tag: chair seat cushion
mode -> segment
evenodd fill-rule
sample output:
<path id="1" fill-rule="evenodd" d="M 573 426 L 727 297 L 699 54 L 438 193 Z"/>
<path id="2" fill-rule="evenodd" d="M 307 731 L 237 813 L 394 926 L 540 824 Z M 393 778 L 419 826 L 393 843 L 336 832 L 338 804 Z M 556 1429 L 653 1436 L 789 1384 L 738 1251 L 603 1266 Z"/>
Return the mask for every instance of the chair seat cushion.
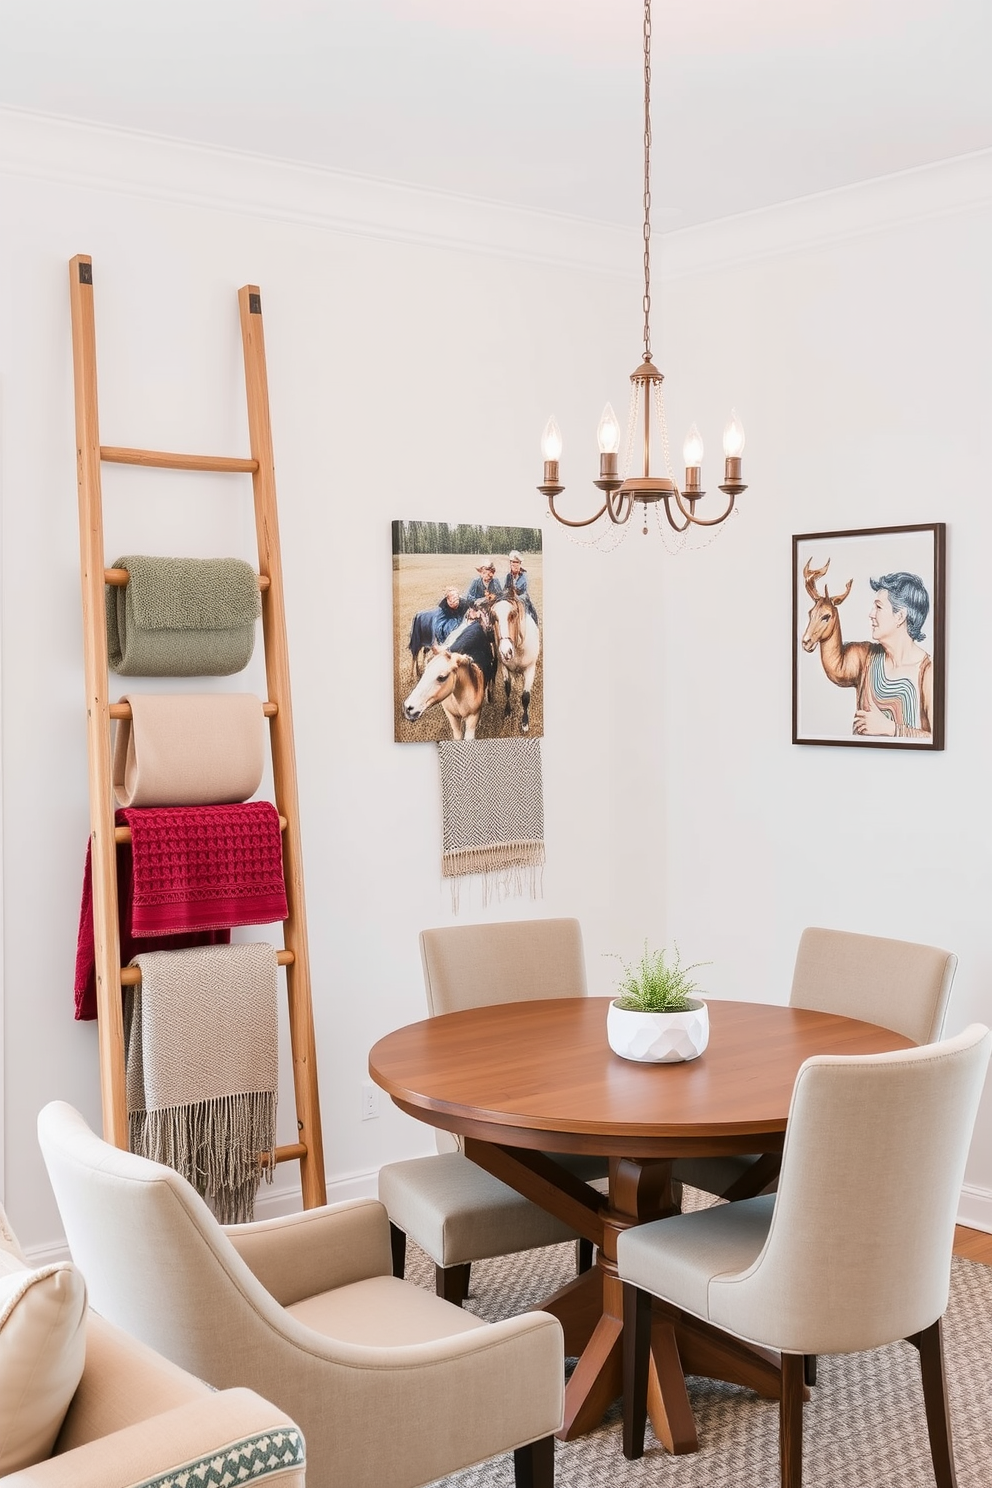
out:
<path id="1" fill-rule="evenodd" d="M 0 1477 L 48 1459 L 82 1374 L 85 1361 L 86 1288 L 82 1276 L 71 1263 L 61 1263 L 32 1270 L 6 1248 L 0 1249 Z"/>
<path id="2" fill-rule="evenodd" d="M 329 1338 L 376 1348 L 384 1348 L 425 1343 L 486 1327 L 480 1319 L 420 1288 L 391 1276 L 380 1276 L 356 1282 L 290 1305 L 284 1310 L 304 1325 Z"/>
<path id="3" fill-rule="evenodd" d="M 389 1164 L 379 1171 L 379 1196 L 392 1222 L 414 1240 L 437 1264 L 445 1267 L 576 1239 L 576 1232 L 456 1151 Z"/>
<path id="4" fill-rule="evenodd" d="M 764 1245 L 775 1203 L 775 1194 L 658 1220 L 629 1229 L 618 1236 L 617 1251 L 618 1268 L 622 1280 L 650 1292 L 703 1319 L 710 1319 L 709 1290 L 711 1279 L 735 1275 L 751 1266 Z"/>

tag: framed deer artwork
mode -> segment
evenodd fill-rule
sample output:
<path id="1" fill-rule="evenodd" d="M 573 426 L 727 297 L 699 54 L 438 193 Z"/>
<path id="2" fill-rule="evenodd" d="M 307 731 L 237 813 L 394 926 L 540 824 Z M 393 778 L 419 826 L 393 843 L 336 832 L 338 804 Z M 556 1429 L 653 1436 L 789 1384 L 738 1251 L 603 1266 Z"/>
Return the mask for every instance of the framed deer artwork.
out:
<path id="1" fill-rule="evenodd" d="M 945 523 L 801 534 L 793 537 L 793 743 L 939 751 L 944 748 L 945 644 Z"/>

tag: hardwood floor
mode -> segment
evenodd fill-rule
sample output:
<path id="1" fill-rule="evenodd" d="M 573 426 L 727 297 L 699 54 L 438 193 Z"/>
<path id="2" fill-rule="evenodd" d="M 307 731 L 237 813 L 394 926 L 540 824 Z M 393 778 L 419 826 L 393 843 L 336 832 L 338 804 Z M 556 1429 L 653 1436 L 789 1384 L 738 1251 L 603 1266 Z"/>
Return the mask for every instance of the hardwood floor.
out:
<path id="1" fill-rule="evenodd" d="M 979 1231 L 958 1225 L 955 1230 L 954 1254 L 966 1259 L 992 1265 L 992 1234 Z"/>

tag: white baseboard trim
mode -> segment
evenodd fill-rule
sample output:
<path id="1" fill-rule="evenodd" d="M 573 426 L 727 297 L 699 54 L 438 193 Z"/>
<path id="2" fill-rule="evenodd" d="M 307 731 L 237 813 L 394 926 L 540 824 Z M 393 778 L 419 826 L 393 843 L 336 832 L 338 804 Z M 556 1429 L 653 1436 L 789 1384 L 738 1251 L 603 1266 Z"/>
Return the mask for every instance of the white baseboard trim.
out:
<path id="1" fill-rule="evenodd" d="M 957 1219 L 961 1225 L 992 1234 L 992 1190 L 966 1184 L 962 1190 Z"/>

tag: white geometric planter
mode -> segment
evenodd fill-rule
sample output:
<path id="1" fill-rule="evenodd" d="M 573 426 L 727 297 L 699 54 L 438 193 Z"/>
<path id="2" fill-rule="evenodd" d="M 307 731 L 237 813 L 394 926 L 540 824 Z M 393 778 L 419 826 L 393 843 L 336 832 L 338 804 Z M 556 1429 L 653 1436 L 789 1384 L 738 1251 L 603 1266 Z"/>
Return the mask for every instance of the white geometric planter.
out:
<path id="1" fill-rule="evenodd" d="M 705 1003 L 694 1000 L 685 1012 L 645 1012 L 621 1009 L 615 1000 L 610 1003 L 607 1018 L 607 1037 L 611 1049 L 620 1056 L 633 1061 L 665 1063 L 684 1062 L 698 1057 L 707 1046 L 709 1035 L 708 1011 Z"/>

